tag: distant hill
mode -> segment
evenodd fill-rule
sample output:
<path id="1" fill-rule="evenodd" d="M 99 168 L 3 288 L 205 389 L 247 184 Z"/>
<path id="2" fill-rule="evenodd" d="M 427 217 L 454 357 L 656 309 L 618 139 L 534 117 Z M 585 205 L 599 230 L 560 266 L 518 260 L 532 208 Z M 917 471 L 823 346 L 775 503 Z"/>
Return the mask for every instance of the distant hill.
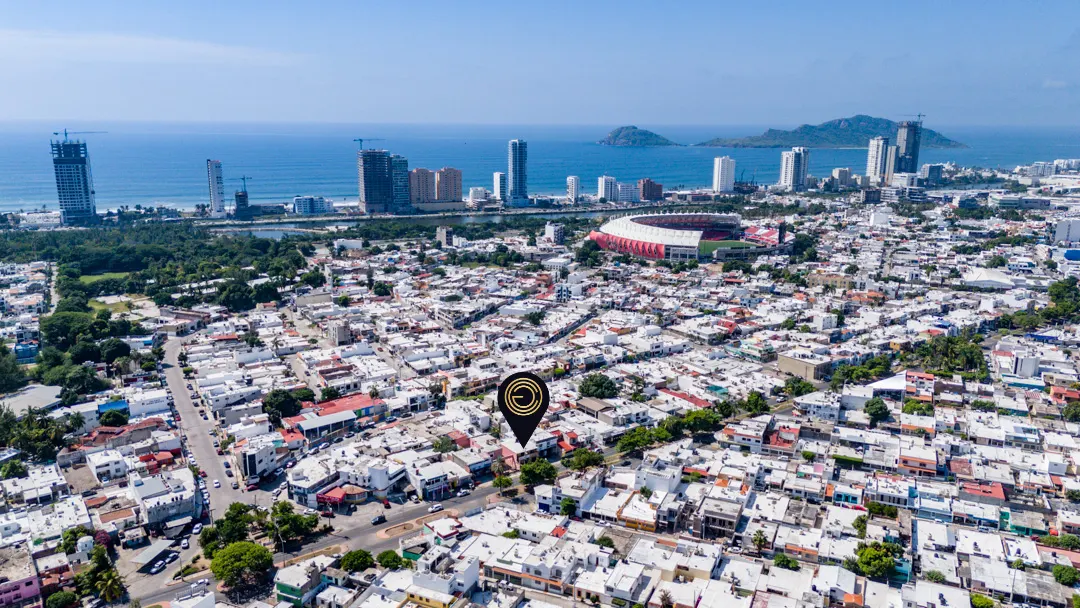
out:
<path id="1" fill-rule="evenodd" d="M 872 137 L 887 136 L 892 144 L 896 143 L 898 123 L 887 119 L 861 115 L 833 120 L 817 125 L 803 125 L 793 130 L 770 129 L 761 135 L 741 138 L 716 138 L 696 145 L 707 147 L 776 148 L 802 146 L 818 148 L 849 148 L 866 147 Z M 967 148 L 965 144 L 950 139 L 933 130 L 923 128 L 920 147 L 929 148 Z"/>
<path id="2" fill-rule="evenodd" d="M 632 126 L 623 126 L 613 130 L 603 139 L 596 143 L 603 145 L 626 147 L 644 147 L 677 146 L 681 145 L 653 132 Z"/>

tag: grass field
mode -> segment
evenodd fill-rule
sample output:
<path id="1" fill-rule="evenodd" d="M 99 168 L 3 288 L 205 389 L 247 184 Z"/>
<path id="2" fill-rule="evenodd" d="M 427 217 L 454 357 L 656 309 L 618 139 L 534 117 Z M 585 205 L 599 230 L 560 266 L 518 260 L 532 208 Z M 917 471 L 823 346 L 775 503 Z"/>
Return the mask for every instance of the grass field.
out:
<path id="1" fill-rule="evenodd" d="M 107 309 L 113 312 L 114 314 L 123 312 L 127 312 L 127 308 L 124 302 L 120 302 L 112 304 L 107 304 L 96 299 L 92 299 L 88 301 L 88 305 L 95 311 L 103 309 Z"/>
<path id="2" fill-rule="evenodd" d="M 79 277 L 80 282 L 87 284 L 91 284 L 100 281 L 110 279 L 122 279 L 128 276 L 129 272 L 110 272 L 94 275 L 84 275 Z"/>
<path id="3" fill-rule="evenodd" d="M 701 241 L 699 245 L 699 252 L 705 254 L 710 254 L 717 249 L 722 248 L 751 248 L 756 246 L 753 244 L 742 241 L 730 240 L 724 241 Z"/>

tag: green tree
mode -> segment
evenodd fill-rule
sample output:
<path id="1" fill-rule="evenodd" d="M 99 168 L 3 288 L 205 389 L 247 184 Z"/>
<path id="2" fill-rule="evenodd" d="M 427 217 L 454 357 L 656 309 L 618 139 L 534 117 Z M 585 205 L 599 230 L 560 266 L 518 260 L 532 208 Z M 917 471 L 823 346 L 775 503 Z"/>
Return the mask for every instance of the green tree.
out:
<path id="1" fill-rule="evenodd" d="M 383 282 L 376 282 L 373 287 L 372 290 L 373 295 L 380 297 L 387 297 L 393 294 L 393 289 L 391 285 L 387 283 Z"/>
<path id="2" fill-rule="evenodd" d="M 794 318 L 788 317 L 780 324 L 780 329 L 790 331 L 796 329 L 796 321 Z"/>
<path id="3" fill-rule="evenodd" d="M 274 389 L 265 395 L 262 401 L 263 411 L 269 415 L 275 427 L 280 426 L 282 418 L 285 418 L 298 415 L 302 408 L 301 403 L 293 393 L 283 389 Z"/>
<path id="4" fill-rule="evenodd" d="M 539 326 L 542 322 L 545 317 L 545 313 L 542 311 L 532 311 L 524 315 L 524 319 L 534 326 Z"/>
<path id="5" fill-rule="evenodd" d="M 292 391 L 292 395 L 300 402 L 316 402 L 316 397 L 314 392 L 309 388 L 300 388 Z"/>
<path id="6" fill-rule="evenodd" d="M 27 476 L 28 470 L 24 462 L 20 460 L 13 459 L 5 462 L 0 468 L 0 475 L 3 479 L 22 478 Z"/>
<path id="7" fill-rule="evenodd" d="M 615 548 L 615 544 L 613 540 L 609 537 L 605 535 L 600 537 L 596 539 L 595 544 L 602 547 L 613 549 Z"/>
<path id="8" fill-rule="evenodd" d="M 378 554 L 377 561 L 382 568 L 390 570 L 395 570 L 401 568 L 404 564 L 403 560 L 394 550 L 387 550 Z"/>
<path id="9" fill-rule="evenodd" d="M 252 289 L 246 282 L 238 281 L 225 283 L 223 287 L 219 289 L 216 299 L 217 303 L 225 307 L 231 312 L 241 312 L 249 310 L 255 307 L 254 293 Z"/>
<path id="10" fill-rule="evenodd" d="M 73 605 L 78 601 L 78 597 L 75 593 L 68 591 L 59 591 L 49 596 L 45 603 L 46 608 L 67 608 Z"/>
<path id="11" fill-rule="evenodd" d="M 345 554 L 341 560 L 341 568 L 349 572 L 359 572 L 375 566 L 375 560 L 369 551 L 362 550 L 354 550 Z"/>
<path id="12" fill-rule="evenodd" d="M 77 527 L 66 529 L 62 533 L 60 549 L 66 554 L 70 554 L 75 553 L 78 539 L 87 536 L 93 536 L 93 531 L 82 526 L 75 526 Z"/>
<path id="13" fill-rule="evenodd" d="M 215 578 L 228 587 L 235 588 L 258 584 L 266 579 L 273 566 L 273 557 L 270 551 L 263 546 L 247 541 L 231 543 L 215 553 L 211 563 L 211 570 Z"/>
<path id="14" fill-rule="evenodd" d="M 885 543 L 876 542 L 870 543 L 861 543 L 856 552 L 857 560 L 861 573 L 868 578 L 883 578 L 892 572 L 895 566 L 894 548 Z"/>
<path id="15" fill-rule="evenodd" d="M 653 444 L 653 436 L 649 429 L 642 427 L 635 427 L 623 435 L 618 441 L 615 448 L 620 452 L 633 452 L 641 450 Z"/>
<path id="16" fill-rule="evenodd" d="M 768 543 L 768 540 L 763 530 L 759 528 L 752 536 L 751 541 L 759 555 Z"/>
<path id="17" fill-rule="evenodd" d="M 101 342 L 100 347 L 101 359 L 108 364 L 114 363 L 118 358 L 130 356 L 131 350 L 130 346 L 125 342 L 116 338 L 109 338 Z"/>
<path id="18" fill-rule="evenodd" d="M 95 587 L 99 597 L 107 603 L 113 603 L 119 600 L 126 592 L 126 588 L 123 579 L 113 567 L 98 574 L 96 578 Z"/>
<path id="19" fill-rule="evenodd" d="M 994 608 L 995 604 L 994 600 L 987 596 L 976 593 L 970 593 L 970 600 L 971 608 Z"/>
<path id="20" fill-rule="evenodd" d="M 584 378 L 578 388 L 579 393 L 585 397 L 590 397 L 600 399 L 607 399 L 616 397 L 619 391 L 615 382 L 604 374 L 594 373 Z"/>
<path id="21" fill-rule="evenodd" d="M 102 354 L 99 346 L 91 340 L 80 340 L 69 349 L 69 355 L 73 363 L 80 364 L 87 362 L 97 362 L 102 360 Z"/>
<path id="22" fill-rule="evenodd" d="M 799 561 L 781 552 L 775 555 L 773 561 L 774 566 L 789 570 L 798 571 L 800 567 Z"/>
<path id="23" fill-rule="evenodd" d="M 808 462 L 812 462 L 816 459 L 816 454 L 812 451 L 808 450 L 803 450 L 801 453 L 801 457 Z"/>
<path id="24" fill-rule="evenodd" d="M 556 468 L 549 462 L 541 458 L 523 464 L 520 468 L 520 481 L 527 486 L 533 486 L 554 483 L 558 474 Z"/>
<path id="25" fill-rule="evenodd" d="M 337 399 L 341 397 L 341 393 L 337 388 L 333 387 L 322 387 L 320 397 L 320 402 L 323 402 Z"/>
<path id="26" fill-rule="evenodd" d="M 281 550 L 290 542 L 313 533 L 318 526 L 319 520 L 317 515 L 303 515 L 296 513 L 293 503 L 285 501 L 278 501 L 273 504 L 268 523 L 266 527 L 268 532 L 278 545 Z"/>
<path id="27" fill-rule="evenodd" d="M 947 579 L 944 574 L 939 571 L 931 570 L 927 572 L 926 571 L 925 576 L 926 580 L 935 583 L 941 584 L 945 583 Z"/>
<path id="28" fill-rule="evenodd" d="M 890 410 L 882 399 L 878 397 L 874 397 L 867 401 L 864 407 L 864 411 L 869 417 L 872 424 L 888 419 L 890 415 Z"/>
<path id="29" fill-rule="evenodd" d="M 12 392 L 22 387 L 27 383 L 26 374 L 22 366 L 18 364 L 13 351 L 8 348 L 0 348 L 0 393 Z"/>
<path id="30" fill-rule="evenodd" d="M 437 453 L 446 453 L 457 450 L 458 445 L 446 436 L 439 436 L 433 443 L 433 450 Z"/>
<path id="31" fill-rule="evenodd" d="M 866 537 L 868 519 L 866 515 L 860 515 L 856 517 L 852 524 L 853 528 L 857 531 L 858 538 L 862 539 Z"/>
<path id="32" fill-rule="evenodd" d="M 502 495 L 504 490 L 509 488 L 514 485 L 512 479 L 508 476 L 500 475 L 496 476 L 492 483 L 494 488 L 498 490 L 500 495 Z"/>
<path id="33" fill-rule="evenodd" d="M 99 421 L 102 426 L 113 427 L 120 427 L 125 426 L 128 422 L 129 418 L 126 412 L 122 410 L 108 410 L 100 416 Z"/>
<path id="34" fill-rule="evenodd" d="M 604 462 L 604 458 L 602 454 L 585 448 L 577 448 L 567 457 L 563 459 L 563 465 L 572 470 L 579 471 L 583 471 L 596 466 L 601 466 Z"/>
<path id="35" fill-rule="evenodd" d="M 1000 255 L 993 255 L 986 263 L 986 268 L 998 268 L 1006 266 L 1008 262 L 1006 258 Z"/>
<path id="36" fill-rule="evenodd" d="M 923 416 L 932 416 L 934 413 L 934 407 L 932 403 L 919 401 L 914 399 L 907 399 L 902 409 L 904 414 L 911 414 Z"/>
<path id="37" fill-rule="evenodd" d="M 766 398 L 759 391 L 752 391 L 747 397 L 745 401 L 745 405 L 744 409 L 749 413 L 753 415 L 758 415 L 768 413 L 770 409 Z"/>
<path id="38" fill-rule="evenodd" d="M 560 514 L 569 517 L 575 516 L 577 512 L 577 506 L 574 500 L 569 497 L 564 497 L 560 503 Z"/>
<path id="39" fill-rule="evenodd" d="M 1053 566 L 1052 573 L 1054 578 L 1058 583 L 1068 587 L 1074 587 L 1080 579 L 1077 569 L 1071 566 L 1060 564 L 1058 564 Z"/>

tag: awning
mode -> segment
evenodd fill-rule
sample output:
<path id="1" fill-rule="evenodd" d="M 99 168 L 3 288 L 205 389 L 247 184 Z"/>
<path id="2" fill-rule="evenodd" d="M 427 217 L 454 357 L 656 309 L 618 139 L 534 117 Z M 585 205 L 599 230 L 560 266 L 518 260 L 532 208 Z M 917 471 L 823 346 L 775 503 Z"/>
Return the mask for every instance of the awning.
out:
<path id="1" fill-rule="evenodd" d="M 169 528 L 184 526 L 192 522 L 193 518 L 190 516 L 184 516 L 165 522 L 164 527 Z"/>
<path id="2" fill-rule="evenodd" d="M 149 547 L 141 552 L 131 560 L 132 562 L 141 565 L 145 565 L 153 563 L 159 555 L 173 546 L 174 541 L 170 540 L 160 540 L 155 542 Z"/>

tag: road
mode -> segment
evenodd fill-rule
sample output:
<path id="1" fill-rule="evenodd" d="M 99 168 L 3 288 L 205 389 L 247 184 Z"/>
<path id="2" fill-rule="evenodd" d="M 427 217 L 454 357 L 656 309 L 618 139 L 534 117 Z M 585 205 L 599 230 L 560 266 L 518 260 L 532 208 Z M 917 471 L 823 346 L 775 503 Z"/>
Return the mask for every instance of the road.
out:
<path id="1" fill-rule="evenodd" d="M 252 502 L 242 490 L 232 490 L 231 483 L 237 478 L 226 476 L 223 457 L 217 455 L 216 449 L 213 445 L 214 438 L 208 433 L 216 427 L 213 418 L 203 420 L 191 398 L 178 358 L 183 339 L 170 339 L 165 346 L 165 361 L 168 365 L 165 372 L 168 387 L 174 398 L 175 407 L 181 418 L 180 427 L 185 437 L 186 448 L 195 456 L 199 467 L 207 472 L 206 482 L 211 495 L 210 506 L 212 516 L 220 517 L 232 502 Z M 213 488 L 213 480 L 220 480 L 222 488 Z"/>
<path id="2" fill-rule="evenodd" d="M 375 528 L 365 521 L 352 528 L 337 530 L 313 543 L 304 545 L 295 552 L 274 554 L 275 563 L 336 545 L 345 545 L 347 550 L 364 549 L 375 555 L 389 549 L 397 549 L 400 537 L 384 539 L 377 537 L 377 532 L 381 529 L 426 515 L 430 503 L 408 504 L 395 505 L 387 512 L 387 524 Z M 165 583 L 169 582 L 164 573 L 153 577 L 144 577 L 131 586 L 131 595 L 140 600 L 143 606 L 171 600 L 186 587 L 181 584 L 165 588 Z M 472 509 L 482 507 L 497 491 L 489 485 L 480 487 L 467 497 L 446 499 L 441 502 L 447 509 L 456 509 L 461 515 Z M 205 574 L 213 584 L 214 578 L 209 574 Z M 175 572 L 175 568 L 168 568 L 167 573 Z M 224 602 L 225 597 L 218 597 Z"/>

